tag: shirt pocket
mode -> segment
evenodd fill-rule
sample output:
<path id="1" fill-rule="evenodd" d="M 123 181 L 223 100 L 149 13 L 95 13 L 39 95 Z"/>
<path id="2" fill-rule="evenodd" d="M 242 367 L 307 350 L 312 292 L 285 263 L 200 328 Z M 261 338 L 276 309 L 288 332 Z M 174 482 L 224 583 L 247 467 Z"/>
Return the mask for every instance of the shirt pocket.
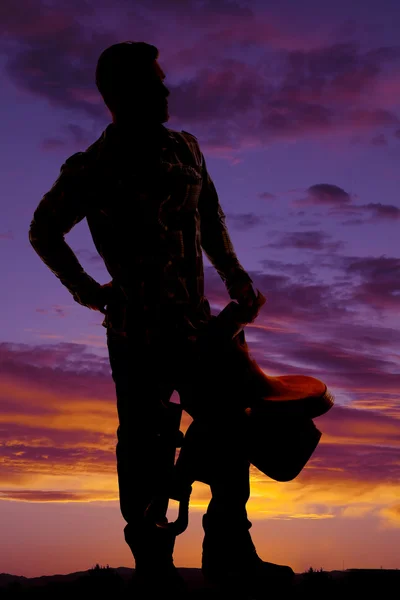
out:
<path id="1" fill-rule="evenodd" d="M 179 214 L 183 212 L 192 212 L 197 209 L 198 201 L 200 195 L 202 183 L 202 177 L 201 173 L 196 167 L 183 163 L 170 163 L 163 161 L 161 165 L 164 199 L 161 203 L 159 211 L 159 217 L 161 222 L 168 226 L 174 227 L 174 224 L 179 221 Z"/>

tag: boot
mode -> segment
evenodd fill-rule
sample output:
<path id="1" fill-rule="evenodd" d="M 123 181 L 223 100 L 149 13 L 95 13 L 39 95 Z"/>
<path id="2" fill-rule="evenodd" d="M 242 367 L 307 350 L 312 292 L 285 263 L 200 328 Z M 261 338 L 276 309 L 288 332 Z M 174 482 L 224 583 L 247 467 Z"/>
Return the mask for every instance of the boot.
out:
<path id="1" fill-rule="evenodd" d="M 288 566 L 283 566 L 263 561 L 258 555 L 248 530 L 251 525 L 250 521 L 245 527 L 235 529 L 235 527 L 223 529 L 217 525 L 213 526 L 204 514 L 203 519 L 203 528 L 205 532 L 203 543 L 202 562 L 202 572 L 205 579 L 208 583 L 237 591 L 241 589 L 254 593 L 260 592 L 265 594 L 266 589 L 276 586 L 277 591 L 292 585 L 294 578 L 294 571 Z"/>
<path id="2" fill-rule="evenodd" d="M 135 570 L 132 582 L 135 592 L 144 598 L 150 598 L 159 594 L 172 594 L 174 598 L 184 598 L 187 591 L 186 583 L 175 566 L 173 560 L 173 553 L 176 536 L 168 530 L 152 525 L 147 525 L 133 532 L 129 530 L 129 525 L 125 529 L 125 538 L 131 549 L 135 562 Z"/>

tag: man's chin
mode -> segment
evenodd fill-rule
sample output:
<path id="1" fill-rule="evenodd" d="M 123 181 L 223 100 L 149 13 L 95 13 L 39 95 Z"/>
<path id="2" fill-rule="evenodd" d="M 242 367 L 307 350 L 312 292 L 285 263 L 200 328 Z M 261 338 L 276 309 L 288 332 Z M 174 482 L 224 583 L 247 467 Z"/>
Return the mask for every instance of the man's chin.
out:
<path id="1" fill-rule="evenodd" d="M 169 121 L 170 116 L 167 110 L 163 115 L 161 119 L 161 123 L 164 123 Z"/>

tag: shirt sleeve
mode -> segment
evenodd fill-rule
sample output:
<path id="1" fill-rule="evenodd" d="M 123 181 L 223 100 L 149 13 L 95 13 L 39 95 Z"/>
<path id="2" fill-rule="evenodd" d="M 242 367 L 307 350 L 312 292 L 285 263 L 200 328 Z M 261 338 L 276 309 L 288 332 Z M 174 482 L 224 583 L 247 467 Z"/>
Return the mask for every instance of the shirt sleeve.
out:
<path id="1" fill-rule="evenodd" d="M 203 175 L 202 188 L 199 200 L 198 206 L 201 222 L 201 245 L 207 257 L 215 268 L 223 281 L 229 294 L 231 287 L 253 282 L 250 277 L 240 263 L 237 257 L 227 229 L 225 221 L 226 217 L 220 204 L 217 192 L 214 184 L 208 172 L 204 156 L 201 154 L 203 169 Z"/>
<path id="2" fill-rule="evenodd" d="M 29 241 L 36 252 L 46 265 L 72 294 L 85 289 L 96 288 L 100 285 L 86 273 L 72 250 L 65 241 L 64 237 L 74 226 L 85 218 L 88 210 L 87 178 L 81 153 L 77 153 L 67 159 L 61 167 L 59 176 L 49 191 L 45 194 L 34 212 L 29 231 Z"/>

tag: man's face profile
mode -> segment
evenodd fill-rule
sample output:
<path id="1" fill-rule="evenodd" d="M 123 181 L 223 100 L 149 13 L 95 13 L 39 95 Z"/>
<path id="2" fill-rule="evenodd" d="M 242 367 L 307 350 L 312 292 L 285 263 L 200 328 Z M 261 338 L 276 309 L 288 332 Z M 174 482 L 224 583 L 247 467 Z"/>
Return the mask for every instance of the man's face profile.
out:
<path id="1" fill-rule="evenodd" d="M 165 74 L 156 59 L 145 72 L 133 72 L 131 80 L 126 82 L 123 90 L 121 90 L 120 109 L 116 111 L 117 117 L 125 117 L 137 120 L 143 119 L 156 123 L 163 123 L 169 121 L 168 103 L 167 98 L 170 92 L 164 83 Z"/>

